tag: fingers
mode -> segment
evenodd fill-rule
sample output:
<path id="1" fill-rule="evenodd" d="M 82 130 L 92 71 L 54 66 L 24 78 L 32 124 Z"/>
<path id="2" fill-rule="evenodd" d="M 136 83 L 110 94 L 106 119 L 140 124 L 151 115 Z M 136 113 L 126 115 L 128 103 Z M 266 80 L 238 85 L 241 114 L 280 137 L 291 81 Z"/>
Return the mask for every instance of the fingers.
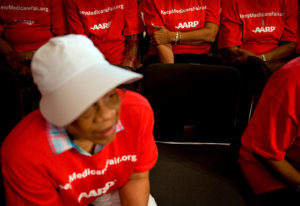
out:
<path id="1" fill-rule="evenodd" d="M 154 45 L 155 42 L 152 36 L 150 39 L 150 44 Z"/>
<path id="2" fill-rule="evenodd" d="M 162 26 L 158 26 L 158 25 L 151 24 L 152 27 L 158 30 L 164 28 Z"/>

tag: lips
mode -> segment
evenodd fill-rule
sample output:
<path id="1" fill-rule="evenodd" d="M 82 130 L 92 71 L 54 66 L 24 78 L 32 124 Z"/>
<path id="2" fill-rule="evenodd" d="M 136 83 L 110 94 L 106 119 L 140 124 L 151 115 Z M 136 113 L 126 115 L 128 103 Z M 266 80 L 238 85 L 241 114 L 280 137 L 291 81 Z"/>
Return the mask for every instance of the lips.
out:
<path id="1" fill-rule="evenodd" d="M 96 131 L 97 136 L 101 136 L 106 137 L 110 136 L 115 133 L 116 129 L 116 125 L 113 125 L 113 126 L 101 131 L 97 132 Z"/>

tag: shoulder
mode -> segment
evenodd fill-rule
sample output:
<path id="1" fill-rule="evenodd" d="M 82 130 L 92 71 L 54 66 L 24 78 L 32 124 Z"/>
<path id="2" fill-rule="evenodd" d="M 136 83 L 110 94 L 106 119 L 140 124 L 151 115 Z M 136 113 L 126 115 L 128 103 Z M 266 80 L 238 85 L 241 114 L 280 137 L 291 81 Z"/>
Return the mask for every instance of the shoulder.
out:
<path id="1" fill-rule="evenodd" d="M 9 134 L 6 138 L 1 146 L 1 157 L 3 161 L 11 162 L 18 161 L 18 159 L 26 160 L 30 160 L 31 158 L 40 154 L 40 152 L 46 152 L 45 147 L 50 147 L 46 144 L 47 142 L 46 135 L 46 131 L 45 124 L 46 126 L 46 121 L 42 116 L 39 110 L 36 110 L 28 115 L 20 122 L 16 126 Z"/>
<path id="2" fill-rule="evenodd" d="M 129 107 L 127 106 L 134 107 L 140 107 L 151 108 L 151 107 L 147 99 L 138 93 L 131 91 L 126 91 L 125 96 L 122 103 L 122 107 Z"/>
<path id="3" fill-rule="evenodd" d="M 139 94 L 135 92 L 129 91 L 127 91 L 124 98 L 123 102 L 122 102 L 120 115 L 121 117 L 122 123 L 127 124 L 125 123 L 131 124 L 132 122 L 137 126 L 141 124 L 143 124 L 143 122 L 153 122 L 154 115 L 151 107 L 150 104 L 146 98 Z"/>
<path id="4" fill-rule="evenodd" d="M 284 105 L 288 107 L 288 106 L 292 107 L 292 102 L 297 99 L 300 98 L 300 57 L 289 62 L 282 68 L 276 71 L 268 80 L 263 91 L 262 95 L 260 99 L 261 104 L 263 103 L 270 104 L 270 102 L 268 101 L 275 102 L 284 103 Z M 284 102 L 289 102 L 287 103 Z"/>

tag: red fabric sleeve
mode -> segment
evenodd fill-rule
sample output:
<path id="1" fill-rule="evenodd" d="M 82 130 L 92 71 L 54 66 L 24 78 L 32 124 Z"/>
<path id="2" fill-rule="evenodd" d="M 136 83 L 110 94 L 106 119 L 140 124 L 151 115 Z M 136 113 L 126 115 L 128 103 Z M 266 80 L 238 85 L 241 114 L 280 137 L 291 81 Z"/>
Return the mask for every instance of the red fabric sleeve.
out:
<path id="1" fill-rule="evenodd" d="M 57 192 L 55 183 L 51 181 L 52 177 L 50 177 L 45 168 L 44 169 L 42 164 L 35 162 L 35 161 L 30 154 L 30 151 L 26 154 L 19 152 L 13 153 L 9 151 L 3 146 L 1 149 L 1 155 L 2 171 L 4 182 L 6 197 L 6 204 L 9 205 L 30 206 L 34 205 L 38 206 L 63 206 L 62 202 Z"/>
<path id="2" fill-rule="evenodd" d="M 282 35 L 281 40 L 284 41 L 297 42 L 298 21 L 298 1 L 296 0 L 287 0 L 285 1 L 286 5 L 285 26 L 284 31 Z"/>
<path id="3" fill-rule="evenodd" d="M 298 136 L 298 120 L 297 116 L 299 115 L 298 103 L 299 99 L 296 94 L 299 94 L 299 88 L 292 75 L 286 78 L 286 73 L 281 71 L 274 74 L 268 82 L 266 86 L 251 120 L 242 138 L 242 144 L 251 151 L 265 158 L 269 159 L 284 160 L 287 150 L 294 144 L 295 140 Z"/>
<path id="4" fill-rule="evenodd" d="M 222 0 L 222 4 L 221 5 L 222 9 L 221 16 L 221 21 L 219 30 L 218 43 L 218 48 L 220 49 L 228 47 L 237 46 L 241 45 L 242 35 L 242 25 L 238 14 L 235 8 L 236 8 L 237 4 L 234 0 Z"/>
<path id="5" fill-rule="evenodd" d="M 207 6 L 205 20 L 206 22 L 210 22 L 214 23 L 218 25 L 220 24 L 220 0 L 208 0 L 207 2 Z"/>
<path id="6" fill-rule="evenodd" d="M 126 5 L 127 7 L 125 11 L 125 20 L 124 35 L 130 35 L 137 34 L 143 32 L 143 24 L 141 18 L 141 16 L 138 10 L 138 8 L 137 1 L 129 0 L 127 0 L 127 4 Z"/>
<path id="7" fill-rule="evenodd" d="M 154 120 L 154 115 L 149 103 L 147 101 L 147 106 L 146 108 L 142 110 L 142 114 L 140 115 L 140 119 L 139 121 L 141 130 L 140 131 L 139 148 L 138 161 L 135 170 L 135 172 L 143 172 L 148 171 L 154 166 L 156 162 L 158 157 L 158 153 L 155 141 L 154 140 L 153 134 Z"/>
<path id="8" fill-rule="evenodd" d="M 244 144 L 251 144 L 251 151 L 267 159 L 273 159 L 281 161 L 285 159 L 286 152 L 289 147 L 293 144 L 297 135 L 297 128 L 294 122 L 285 110 L 284 106 L 281 103 L 272 101 L 264 100 L 264 105 L 256 108 L 255 114 L 252 118 L 254 123 L 250 126 L 247 133 L 245 133 L 249 142 Z"/>
<path id="9" fill-rule="evenodd" d="M 143 9 L 144 16 L 144 20 L 146 28 L 148 35 L 152 35 L 155 30 L 156 32 L 156 29 L 152 27 L 152 24 L 160 26 L 164 26 L 164 25 L 159 15 L 158 14 L 157 8 L 155 6 L 153 2 L 153 0 L 143 0 L 145 1 L 144 6 L 144 11 Z"/>
<path id="10" fill-rule="evenodd" d="M 65 0 L 65 10 L 68 27 L 68 32 L 70 33 L 81 34 L 86 35 L 86 33 L 83 26 L 80 18 L 78 13 L 78 9 L 77 8 L 73 2 L 73 0 Z"/>
<path id="11" fill-rule="evenodd" d="M 57 36 L 66 34 L 65 20 L 64 15 L 62 1 L 58 0 L 52 0 L 51 3 L 51 19 L 52 29 L 52 33 Z"/>

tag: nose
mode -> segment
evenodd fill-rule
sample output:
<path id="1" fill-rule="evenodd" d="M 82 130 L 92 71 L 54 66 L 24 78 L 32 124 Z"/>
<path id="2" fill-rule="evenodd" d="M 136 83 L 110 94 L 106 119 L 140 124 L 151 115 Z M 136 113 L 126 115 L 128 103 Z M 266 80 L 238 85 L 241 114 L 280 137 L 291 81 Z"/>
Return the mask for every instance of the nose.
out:
<path id="1" fill-rule="evenodd" d="M 97 106 L 98 106 L 96 115 L 94 121 L 96 122 L 100 122 L 113 119 L 113 117 L 114 119 L 116 114 L 116 110 L 115 108 L 111 108 L 104 104 L 103 102 L 99 101 L 98 103 L 97 101 Z"/>

